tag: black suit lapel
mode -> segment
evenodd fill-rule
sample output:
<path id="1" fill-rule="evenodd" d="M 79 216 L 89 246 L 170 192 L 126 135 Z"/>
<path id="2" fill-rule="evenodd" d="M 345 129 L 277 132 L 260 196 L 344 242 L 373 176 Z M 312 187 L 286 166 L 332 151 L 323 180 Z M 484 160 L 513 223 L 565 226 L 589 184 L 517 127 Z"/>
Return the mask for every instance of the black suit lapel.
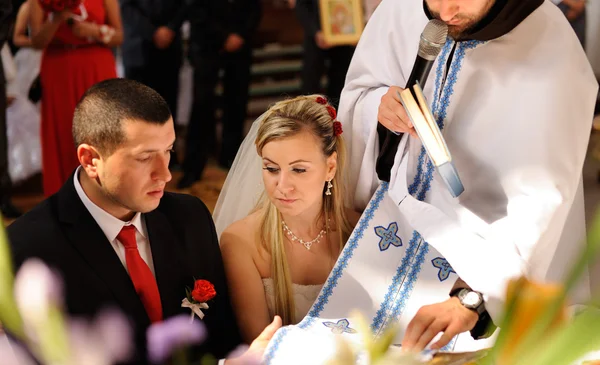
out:
<path id="1" fill-rule="evenodd" d="M 180 259 L 182 252 L 180 252 L 181 246 L 175 233 L 172 226 L 164 214 L 157 210 L 144 214 L 146 222 L 146 227 L 152 252 L 155 274 L 161 298 L 164 319 L 183 313 L 185 310 L 181 307 L 181 303 L 186 294 L 186 286 L 190 287 L 193 286 L 193 278 L 185 266 L 185 261 Z"/>
<path id="2" fill-rule="evenodd" d="M 59 219 L 63 225 L 65 234 L 70 242 L 80 253 L 89 266 L 107 286 L 126 315 L 131 316 L 139 326 L 148 326 L 150 322 L 143 305 L 126 270 L 105 235 L 84 205 L 77 194 L 73 181 L 73 176 L 63 187 L 58 194 L 59 203 L 58 208 Z"/>

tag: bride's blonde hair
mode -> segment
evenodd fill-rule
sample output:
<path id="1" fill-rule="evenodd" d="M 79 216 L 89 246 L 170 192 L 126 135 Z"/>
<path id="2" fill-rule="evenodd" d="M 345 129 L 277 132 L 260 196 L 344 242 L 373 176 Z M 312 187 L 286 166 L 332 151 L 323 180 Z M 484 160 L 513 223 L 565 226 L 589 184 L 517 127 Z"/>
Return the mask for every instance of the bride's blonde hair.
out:
<path id="1" fill-rule="evenodd" d="M 332 181 L 331 195 L 326 195 L 326 181 L 323 187 L 323 214 L 326 224 L 327 234 L 331 230 L 338 233 L 340 245 L 340 252 L 351 232 L 352 228 L 347 218 L 344 205 L 345 195 L 344 171 L 346 156 L 345 146 L 341 133 L 341 129 L 336 132 L 335 128 L 340 128 L 339 124 L 334 126 L 335 116 L 335 111 L 321 95 L 309 95 L 281 101 L 273 105 L 266 113 L 259 128 L 255 142 L 258 154 L 262 156 L 262 148 L 271 141 L 292 136 L 304 131 L 310 132 L 321 141 L 321 148 L 324 156 L 328 157 L 337 151 L 337 166 L 335 175 Z M 294 313 L 294 302 L 290 272 L 285 250 L 281 214 L 264 193 L 256 208 L 262 211 L 258 242 L 271 257 L 271 276 L 273 281 L 275 294 L 275 314 L 280 315 L 284 325 L 293 323 L 296 319 Z"/>

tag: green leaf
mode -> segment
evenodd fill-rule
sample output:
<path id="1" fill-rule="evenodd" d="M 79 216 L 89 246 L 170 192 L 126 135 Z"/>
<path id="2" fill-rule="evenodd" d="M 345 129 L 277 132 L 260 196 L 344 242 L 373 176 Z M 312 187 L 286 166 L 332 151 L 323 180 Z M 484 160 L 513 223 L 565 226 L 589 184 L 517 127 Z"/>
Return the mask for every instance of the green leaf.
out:
<path id="1" fill-rule="evenodd" d="M 53 364 L 66 364 L 70 357 L 70 352 L 68 336 L 64 315 L 60 308 L 56 306 L 52 306 L 49 310 L 45 321 L 41 323 L 35 324 L 34 330 L 37 337 L 37 341 L 36 352 L 44 363 Z"/>
<path id="2" fill-rule="evenodd" d="M 393 323 L 387 327 L 383 333 L 379 337 L 375 339 L 370 350 L 370 357 L 372 362 L 376 362 L 382 358 L 386 355 L 396 336 L 398 331 L 398 323 Z"/>
<path id="3" fill-rule="evenodd" d="M 4 224 L 0 229 L 0 322 L 7 330 L 23 341 L 25 337 L 22 320 L 17 307 L 14 297 L 14 277 L 12 261 L 7 237 L 5 233 Z"/>
<path id="4" fill-rule="evenodd" d="M 577 261 L 573 265 L 564 283 L 564 289 L 561 295 L 556 298 L 553 302 L 549 304 L 544 312 L 523 338 L 519 345 L 515 350 L 516 359 L 522 357 L 524 353 L 535 346 L 550 330 L 554 320 L 567 301 L 567 295 L 577 283 L 580 277 L 593 262 L 600 252 L 600 214 L 596 214 L 594 221 L 587 235 L 587 242 Z"/>
<path id="5" fill-rule="evenodd" d="M 587 354 L 600 348 L 600 310 L 596 308 L 589 308 L 584 310 L 571 321 L 563 326 L 558 328 L 544 340 L 535 344 L 534 348 L 529 348 L 527 353 L 521 357 L 515 365 L 544 365 L 551 364 L 568 365 L 573 363 Z"/>

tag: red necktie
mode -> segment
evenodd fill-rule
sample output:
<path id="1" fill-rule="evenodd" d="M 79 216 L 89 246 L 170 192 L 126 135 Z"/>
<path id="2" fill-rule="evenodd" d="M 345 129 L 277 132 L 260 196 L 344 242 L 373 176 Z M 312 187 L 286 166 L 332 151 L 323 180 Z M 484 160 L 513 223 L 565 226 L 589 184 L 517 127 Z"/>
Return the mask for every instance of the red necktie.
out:
<path id="1" fill-rule="evenodd" d="M 162 307 L 158 287 L 155 279 L 149 267 L 139 254 L 136 239 L 136 230 L 135 226 L 129 225 L 123 227 L 117 238 L 122 243 L 125 248 L 127 266 L 130 277 L 152 323 L 162 320 Z"/>

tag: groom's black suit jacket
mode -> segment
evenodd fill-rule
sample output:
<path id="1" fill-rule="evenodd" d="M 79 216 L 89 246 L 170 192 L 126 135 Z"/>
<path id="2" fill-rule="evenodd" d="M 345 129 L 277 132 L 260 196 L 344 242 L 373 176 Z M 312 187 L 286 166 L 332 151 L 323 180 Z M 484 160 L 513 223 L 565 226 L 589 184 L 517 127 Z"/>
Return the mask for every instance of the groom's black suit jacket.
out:
<path id="1" fill-rule="evenodd" d="M 145 332 L 150 324 L 149 318 L 128 274 L 105 235 L 78 197 L 72 176 L 57 193 L 11 224 L 7 229 L 16 270 L 27 258 L 37 257 L 60 272 L 64 281 L 66 308 L 71 315 L 91 317 L 104 307 L 116 307 L 129 317 L 135 329 L 136 358 L 131 364 L 147 363 L 146 354 Z M 197 198 L 192 196 L 165 192 L 158 208 L 149 213 L 144 214 L 162 306 L 164 319 L 183 313 L 189 314 L 190 310 L 179 307 L 186 294 L 186 287 L 193 288 L 194 279 L 205 279 L 214 284 L 217 294 L 210 302 L 203 321 L 208 331 L 208 340 L 197 349 L 196 354 L 210 353 L 220 359 L 241 342 L 233 311 L 231 309 L 222 260 L 214 225 L 207 207 Z"/>

